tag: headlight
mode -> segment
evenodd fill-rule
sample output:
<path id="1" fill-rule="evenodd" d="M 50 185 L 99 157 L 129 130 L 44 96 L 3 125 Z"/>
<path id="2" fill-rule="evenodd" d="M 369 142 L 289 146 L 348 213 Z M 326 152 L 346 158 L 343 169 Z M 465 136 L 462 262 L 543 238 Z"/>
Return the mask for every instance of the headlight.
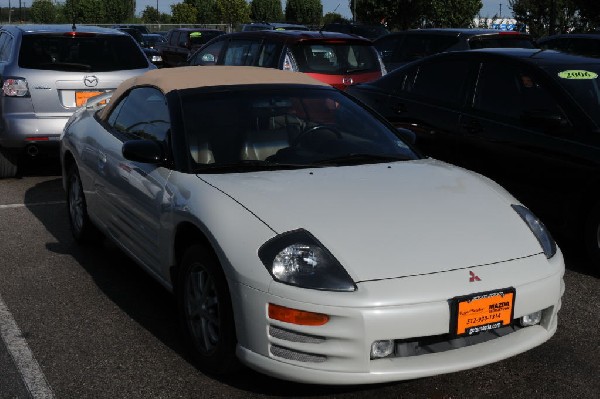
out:
<path id="1" fill-rule="evenodd" d="M 264 265 L 275 280 L 283 283 L 300 287 L 313 289 L 350 292 L 356 290 L 355 284 L 344 268 L 324 246 L 313 236 L 305 230 L 301 229 L 282 234 L 267 242 L 259 249 L 258 254 Z"/>
<path id="2" fill-rule="evenodd" d="M 543 223 L 527 208 L 521 205 L 514 205 L 513 203 L 512 207 L 526 223 L 533 233 L 539 242 L 545 254 L 548 259 L 552 258 L 555 254 L 557 250 L 556 243 Z"/>

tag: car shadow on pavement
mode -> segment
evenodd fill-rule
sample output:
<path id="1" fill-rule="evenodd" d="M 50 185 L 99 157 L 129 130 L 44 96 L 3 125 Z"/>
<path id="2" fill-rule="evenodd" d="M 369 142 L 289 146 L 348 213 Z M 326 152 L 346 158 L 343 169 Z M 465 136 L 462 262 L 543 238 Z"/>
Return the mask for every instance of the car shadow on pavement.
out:
<path id="1" fill-rule="evenodd" d="M 74 241 L 69 228 L 66 205 L 58 205 L 50 211 L 45 207 L 38 205 L 46 201 L 57 201 L 59 194 L 64 198 L 61 177 L 41 182 L 28 189 L 25 194 L 24 202 L 29 210 L 53 237 L 56 241 L 46 243 L 47 250 L 52 253 L 71 256 L 85 271 L 104 295 L 143 328 L 191 365 L 195 363 L 186 352 L 181 338 L 174 297 L 161 285 L 152 278 L 117 247 L 106 238 L 92 245 L 81 246 Z M 334 395 L 346 392 L 357 392 L 363 389 L 372 390 L 383 384 L 358 387 L 321 386 L 293 383 L 266 376 L 244 367 L 234 375 L 228 376 L 207 375 L 211 378 L 234 388 L 261 395 L 298 396 Z"/>

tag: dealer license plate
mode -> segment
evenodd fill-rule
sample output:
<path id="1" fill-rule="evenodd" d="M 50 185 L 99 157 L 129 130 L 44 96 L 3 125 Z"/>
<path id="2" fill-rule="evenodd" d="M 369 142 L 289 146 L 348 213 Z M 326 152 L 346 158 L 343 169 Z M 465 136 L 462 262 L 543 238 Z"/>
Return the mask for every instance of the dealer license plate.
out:
<path id="1" fill-rule="evenodd" d="M 451 320 L 451 332 L 459 336 L 470 335 L 510 325 L 513 319 L 515 294 L 514 287 L 497 291 L 475 294 L 455 298 L 451 300 L 452 319 Z"/>
<path id="2" fill-rule="evenodd" d="M 90 98 L 101 94 L 104 92 L 94 91 L 77 91 L 75 94 L 76 106 L 79 107 L 85 104 L 85 102 Z"/>

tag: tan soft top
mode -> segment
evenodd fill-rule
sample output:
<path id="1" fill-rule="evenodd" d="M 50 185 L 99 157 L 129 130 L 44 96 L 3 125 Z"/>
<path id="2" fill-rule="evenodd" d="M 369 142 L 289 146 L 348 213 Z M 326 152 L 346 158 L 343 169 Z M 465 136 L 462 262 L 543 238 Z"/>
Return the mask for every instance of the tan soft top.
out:
<path id="1" fill-rule="evenodd" d="M 285 71 L 269 68 L 238 66 L 191 66 L 187 67 L 168 68 L 152 70 L 136 77 L 126 80 L 120 84 L 113 94 L 110 103 L 101 111 L 104 119 L 122 95 L 132 88 L 138 86 L 155 86 L 165 94 L 171 91 L 190 88 L 231 85 L 270 84 L 303 84 L 321 86 L 329 86 L 324 83 L 312 78 L 304 73 Z"/>

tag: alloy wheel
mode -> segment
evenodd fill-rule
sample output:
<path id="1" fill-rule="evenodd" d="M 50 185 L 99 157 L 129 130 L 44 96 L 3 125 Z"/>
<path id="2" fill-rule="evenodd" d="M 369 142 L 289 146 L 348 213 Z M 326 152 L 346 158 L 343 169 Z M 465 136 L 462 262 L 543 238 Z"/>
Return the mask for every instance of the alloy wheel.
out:
<path id="1" fill-rule="evenodd" d="M 219 341 L 220 322 L 219 313 L 219 302 L 215 282 L 207 270 L 203 268 L 201 264 L 197 263 L 192 266 L 185 289 L 185 304 L 187 316 L 187 321 L 194 339 L 194 342 L 198 350 L 202 353 L 210 353 L 215 349 Z"/>

